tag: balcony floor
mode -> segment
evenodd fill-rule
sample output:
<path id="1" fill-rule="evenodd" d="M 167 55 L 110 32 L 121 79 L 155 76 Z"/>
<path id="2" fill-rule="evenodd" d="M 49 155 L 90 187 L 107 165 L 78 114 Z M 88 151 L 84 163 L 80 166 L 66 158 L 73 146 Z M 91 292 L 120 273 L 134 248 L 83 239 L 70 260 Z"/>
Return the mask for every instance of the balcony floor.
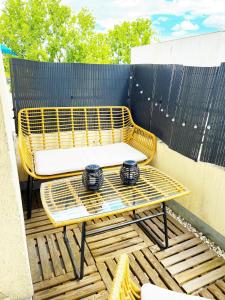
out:
<path id="1" fill-rule="evenodd" d="M 36 201 L 31 220 L 25 220 L 28 249 L 33 283 L 35 292 L 34 299 L 107 299 L 118 260 L 118 256 L 122 253 L 128 253 L 130 258 L 130 265 L 134 278 L 139 285 L 150 282 L 162 287 L 181 292 L 200 295 L 210 299 L 225 299 L 225 261 L 220 257 L 198 238 L 170 216 L 168 216 L 169 240 L 170 247 L 166 250 L 162 251 L 148 238 L 138 226 L 134 224 L 114 231 L 100 234 L 96 236 L 87 238 L 85 257 L 85 277 L 80 281 L 74 280 L 71 262 L 64 243 L 62 233 L 62 228 L 53 228 L 40 204 L 39 191 L 34 194 Z M 86 230 L 106 225 L 118 223 L 130 219 L 129 214 L 124 214 L 89 222 Z M 78 244 L 80 240 L 80 226 L 75 225 L 68 227 L 68 236 L 76 258 L 79 259 Z M 157 237 L 163 238 L 162 230 L 163 226 L 161 216 L 145 223 Z M 145 216 L 150 210 L 145 210 L 139 214 Z M 154 207 L 150 211 L 155 212 L 160 208 Z"/>

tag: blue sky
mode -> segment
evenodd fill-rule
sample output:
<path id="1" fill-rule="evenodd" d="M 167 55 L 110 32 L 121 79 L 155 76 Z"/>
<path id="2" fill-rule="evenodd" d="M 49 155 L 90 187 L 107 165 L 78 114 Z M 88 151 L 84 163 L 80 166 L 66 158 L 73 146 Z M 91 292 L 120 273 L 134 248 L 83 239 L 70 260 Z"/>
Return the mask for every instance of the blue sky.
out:
<path id="1" fill-rule="evenodd" d="M 214 31 L 225 30 L 225 0 L 62 0 L 62 3 L 70 6 L 76 14 L 82 7 L 87 7 L 92 12 L 96 19 L 97 25 L 96 30 L 104 32 L 116 25 L 126 20 L 131 21 L 139 17 L 151 18 L 155 29 L 160 40 L 165 40 L 185 37 Z M 4 1 L 5 0 L 0 0 L 0 10 Z"/>
<path id="2" fill-rule="evenodd" d="M 126 20 L 133 20 L 139 17 L 151 18 L 152 20 L 154 29 L 158 32 L 158 37 L 162 40 L 172 39 L 177 38 L 221 30 L 225 30 L 225 0 L 62 0 L 63 3 L 69 5 L 75 13 L 82 7 L 87 7 L 92 12 L 96 19 L 98 31 L 105 31 L 122 22 Z"/>

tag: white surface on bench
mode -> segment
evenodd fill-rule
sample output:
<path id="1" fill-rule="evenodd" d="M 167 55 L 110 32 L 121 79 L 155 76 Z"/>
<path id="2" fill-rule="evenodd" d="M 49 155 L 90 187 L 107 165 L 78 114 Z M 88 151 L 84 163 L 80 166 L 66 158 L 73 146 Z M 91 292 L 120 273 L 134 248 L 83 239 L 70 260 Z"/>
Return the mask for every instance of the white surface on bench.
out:
<path id="1" fill-rule="evenodd" d="M 165 289 L 149 283 L 145 283 L 141 288 L 141 300 L 161 299 L 172 300 L 202 300 L 207 299 L 202 297 L 189 295 L 182 293 L 175 292 L 167 289 Z"/>
<path id="2" fill-rule="evenodd" d="M 51 217 L 56 221 L 54 222 L 58 222 L 67 221 L 73 219 L 89 216 L 89 214 L 84 205 L 79 205 L 79 206 L 65 210 L 63 210 L 56 212 L 51 213 Z"/>
<path id="3" fill-rule="evenodd" d="M 87 165 L 92 164 L 96 164 L 102 167 L 118 165 L 122 164 L 126 160 L 134 160 L 139 162 L 144 160 L 148 158 L 141 152 L 137 150 L 129 145 L 125 143 L 115 143 L 106 145 L 89 147 L 79 147 L 64 149 L 43 150 L 35 152 L 34 157 L 35 166 L 35 170 L 38 175 L 51 175 L 83 170 Z"/>

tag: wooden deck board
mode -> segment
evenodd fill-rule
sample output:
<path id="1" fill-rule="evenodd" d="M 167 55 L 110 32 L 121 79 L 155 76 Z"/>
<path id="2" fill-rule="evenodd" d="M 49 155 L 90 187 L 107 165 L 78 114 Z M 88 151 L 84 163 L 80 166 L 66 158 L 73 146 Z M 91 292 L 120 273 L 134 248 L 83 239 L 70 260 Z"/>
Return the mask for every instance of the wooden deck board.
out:
<path id="1" fill-rule="evenodd" d="M 170 216 L 168 224 L 169 232 L 169 248 L 161 251 L 158 246 L 153 243 L 136 224 L 112 231 L 103 233 L 96 236 L 87 238 L 85 257 L 85 277 L 80 281 L 74 280 L 71 262 L 62 235 L 62 228 L 54 228 L 47 218 L 43 209 L 39 208 L 34 210 L 30 220 L 25 220 L 28 250 L 35 293 L 34 299 L 95 299 L 102 300 L 107 299 L 120 253 L 128 253 L 132 275 L 137 284 L 142 285 L 148 282 L 179 292 L 194 293 L 210 299 L 225 299 L 225 262 L 222 258 L 218 258 L 215 253 L 179 223 Z M 107 225 L 119 223 L 125 220 L 130 220 L 130 213 L 88 222 L 87 226 L 88 230 Z M 68 236 L 72 243 L 72 247 L 77 258 L 79 257 L 80 225 L 68 226 Z M 163 238 L 163 227 L 162 218 L 159 217 L 146 223 L 159 238 Z M 153 211 L 140 211 L 141 216 L 155 212 L 160 208 L 155 207 Z"/>

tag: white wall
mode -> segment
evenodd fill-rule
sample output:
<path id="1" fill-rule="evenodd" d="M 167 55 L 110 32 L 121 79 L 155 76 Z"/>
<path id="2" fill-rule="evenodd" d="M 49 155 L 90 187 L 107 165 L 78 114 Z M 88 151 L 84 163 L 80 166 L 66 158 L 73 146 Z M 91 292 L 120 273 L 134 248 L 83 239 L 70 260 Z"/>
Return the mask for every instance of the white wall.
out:
<path id="1" fill-rule="evenodd" d="M 180 181 L 182 183 L 191 191 L 190 195 L 178 201 L 182 205 L 211 227 L 224 236 L 225 236 L 225 223 L 224 219 L 225 203 L 225 172 L 224 168 L 212 164 L 201 162 L 196 162 L 182 155 L 171 149 L 163 142 L 159 141 L 156 155 L 153 161 L 153 165 L 164 172 Z"/>
<path id="2" fill-rule="evenodd" d="M 12 133 L 10 113 L 8 103 L 11 101 L 10 96 L 6 82 L 1 54 L 0 52 L 0 196 L 0 263 L 0 291 L 11 299 L 27 299 L 31 297 L 33 293 L 33 289 L 28 256 L 25 231 L 21 197 L 17 169 Z"/>
<path id="3" fill-rule="evenodd" d="M 197 66 L 213 66 L 220 65 L 221 62 L 225 62 L 225 31 L 221 31 L 223 32 L 218 32 L 201 35 L 174 40 L 165 41 L 144 46 L 136 47 L 131 50 L 131 62 L 134 64 L 178 64 L 183 64 L 188 66 L 192 65 Z"/>

